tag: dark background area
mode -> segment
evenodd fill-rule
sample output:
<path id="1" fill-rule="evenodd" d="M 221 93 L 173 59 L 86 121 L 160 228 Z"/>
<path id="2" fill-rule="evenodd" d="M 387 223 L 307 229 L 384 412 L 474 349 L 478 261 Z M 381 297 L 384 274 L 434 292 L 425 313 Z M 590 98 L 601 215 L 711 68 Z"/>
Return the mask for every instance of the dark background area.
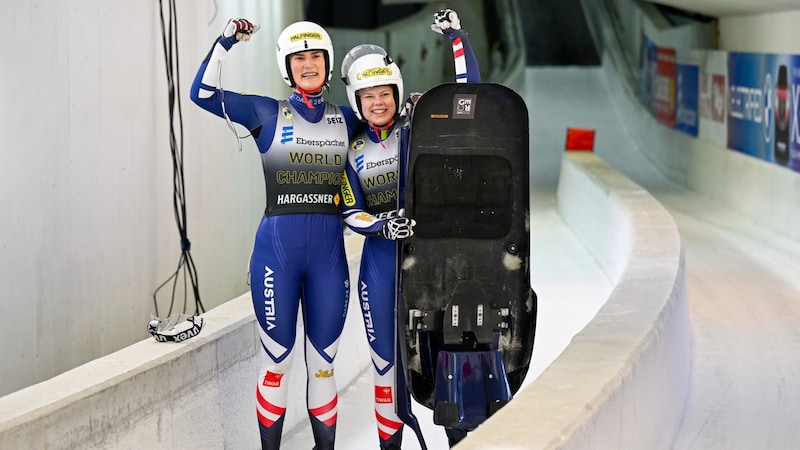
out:
<path id="1" fill-rule="evenodd" d="M 362 29 L 374 29 L 411 15 L 427 5 L 423 3 L 413 3 L 393 5 L 383 5 L 380 0 L 307 0 L 305 7 L 305 14 L 307 19 L 324 27 L 328 26 L 332 27 Z"/>
<path id="2" fill-rule="evenodd" d="M 600 61 L 585 19 L 579 0 L 517 0 L 526 44 L 526 66 L 600 65 Z M 323 26 L 346 28 L 372 29 L 385 25 L 413 14 L 424 7 L 424 3 L 413 3 L 393 5 L 384 5 L 378 0 L 306 0 L 306 18 Z M 453 1 L 450 7 L 458 11 L 458 3 Z M 487 6 L 491 5 L 492 0 L 486 0 Z"/>
<path id="3" fill-rule="evenodd" d="M 594 65 L 599 65 L 601 61 L 598 55 L 580 4 L 579 0 L 519 0 L 518 4 L 526 45 L 526 65 L 531 66 Z"/>

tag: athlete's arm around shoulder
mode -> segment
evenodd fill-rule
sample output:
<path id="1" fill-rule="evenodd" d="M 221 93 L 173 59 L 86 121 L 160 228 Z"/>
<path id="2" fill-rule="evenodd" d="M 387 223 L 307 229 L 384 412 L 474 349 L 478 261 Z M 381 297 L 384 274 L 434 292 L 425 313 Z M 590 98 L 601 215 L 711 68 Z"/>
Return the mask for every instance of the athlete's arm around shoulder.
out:
<path id="1" fill-rule="evenodd" d="M 358 135 L 366 129 L 366 126 L 364 122 L 358 119 L 353 110 L 349 105 L 338 105 L 344 117 L 348 130 L 348 138 L 352 141 L 354 137 Z"/>

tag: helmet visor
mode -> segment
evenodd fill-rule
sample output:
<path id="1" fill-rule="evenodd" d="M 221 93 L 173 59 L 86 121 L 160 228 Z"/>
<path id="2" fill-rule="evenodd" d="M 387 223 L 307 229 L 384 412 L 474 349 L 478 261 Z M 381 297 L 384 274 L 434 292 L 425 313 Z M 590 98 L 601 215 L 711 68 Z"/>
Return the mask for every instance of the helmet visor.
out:
<path id="1" fill-rule="evenodd" d="M 350 68 L 354 61 L 361 57 L 367 55 L 376 54 L 386 58 L 388 55 L 384 49 L 379 46 L 372 44 L 361 44 L 349 50 L 343 59 L 341 67 L 342 78 L 346 80 Z"/>

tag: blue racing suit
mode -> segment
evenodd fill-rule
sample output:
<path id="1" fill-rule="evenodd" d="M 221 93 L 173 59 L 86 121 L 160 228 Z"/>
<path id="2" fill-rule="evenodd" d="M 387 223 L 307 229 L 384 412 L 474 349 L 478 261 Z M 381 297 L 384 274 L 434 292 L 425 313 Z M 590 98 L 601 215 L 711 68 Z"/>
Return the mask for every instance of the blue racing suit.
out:
<path id="1" fill-rule="evenodd" d="M 297 92 L 286 100 L 279 101 L 265 96 L 247 95 L 221 90 L 217 87 L 218 73 L 221 61 L 236 41 L 235 37 L 220 37 L 201 65 L 191 87 L 190 98 L 203 109 L 242 125 L 249 130 L 260 152 L 266 187 L 266 208 L 256 234 L 250 265 L 250 286 L 265 362 L 260 369 L 257 384 L 257 414 L 263 449 L 279 449 L 289 387 L 283 377 L 291 367 L 297 326 L 298 310 L 302 311 L 305 334 L 305 355 L 308 374 L 307 405 L 317 449 L 333 449 L 337 417 L 337 387 L 334 375 L 334 362 L 347 311 L 349 296 L 349 277 L 343 239 L 340 189 L 349 140 L 361 127 L 351 107 L 328 104 L 321 96 L 304 98 Z"/>
<path id="2" fill-rule="evenodd" d="M 368 341 L 371 347 L 376 415 L 380 443 L 382 448 L 401 445 L 403 424 L 396 412 L 397 395 L 407 395 L 395 392 L 394 385 L 397 367 L 395 361 L 395 308 L 396 242 L 382 237 L 381 231 L 386 221 L 398 214 L 398 160 L 401 128 L 408 125 L 405 117 L 399 122 L 395 121 L 386 129 L 369 128 L 351 141 L 342 188 L 345 223 L 353 230 L 365 236 L 357 288 Z M 477 61 L 464 31 L 450 29 L 445 32 L 451 40 L 454 56 L 457 82 L 481 82 Z"/>

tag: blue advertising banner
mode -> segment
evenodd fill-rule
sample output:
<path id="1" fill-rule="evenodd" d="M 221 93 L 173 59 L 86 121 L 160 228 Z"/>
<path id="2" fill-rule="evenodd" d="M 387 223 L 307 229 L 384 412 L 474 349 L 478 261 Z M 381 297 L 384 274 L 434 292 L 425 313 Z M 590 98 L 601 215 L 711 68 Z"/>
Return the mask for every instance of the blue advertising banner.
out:
<path id="1" fill-rule="evenodd" d="M 645 35 L 642 45 L 640 101 L 659 122 L 694 137 L 800 172 L 800 55 L 780 54 L 742 53 L 718 51 L 695 50 L 676 52 L 673 48 L 659 47 Z"/>
<path id="2" fill-rule="evenodd" d="M 699 116 L 698 112 L 699 94 L 699 67 L 695 65 L 678 64 L 676 72 L 676 112 L 675 129 L 695 137 L 698 135 L 698 128 Z"/>
<path id="3" fill-rule="evenodd" d="M 743 53 L 730 53 L 729 58 L 728 147 L 759 158 L 788 166 L 790 149 L 789 139 L 790 135 L 791 117 L 789 77 L 791 58 L 787 55 Z"/>
<path id="4" fill-rule="evenodd" d="M 794 54 L 789 60 L 787 71 L 788 75 L 788 94 L 785 114 L 783 106 L 780 102 L 783 96 L 782 92 L 777 92 L 778 103 L 776 106 L 776 130 L 781 130 L 783 120 L 788 123 L 790 141 L 789 152 L 786 165 L 796 172 L 800 172 L 800 127 L 798 127 L 800 114 L 800 56 Z M 775 159 L 779 164 L 783 163 L 784 157 L 780 152 L 776 151 Z M 779 65 L 778 80 L 778 85 L 781 86 L 782 80 L 782 70 Z"/>

